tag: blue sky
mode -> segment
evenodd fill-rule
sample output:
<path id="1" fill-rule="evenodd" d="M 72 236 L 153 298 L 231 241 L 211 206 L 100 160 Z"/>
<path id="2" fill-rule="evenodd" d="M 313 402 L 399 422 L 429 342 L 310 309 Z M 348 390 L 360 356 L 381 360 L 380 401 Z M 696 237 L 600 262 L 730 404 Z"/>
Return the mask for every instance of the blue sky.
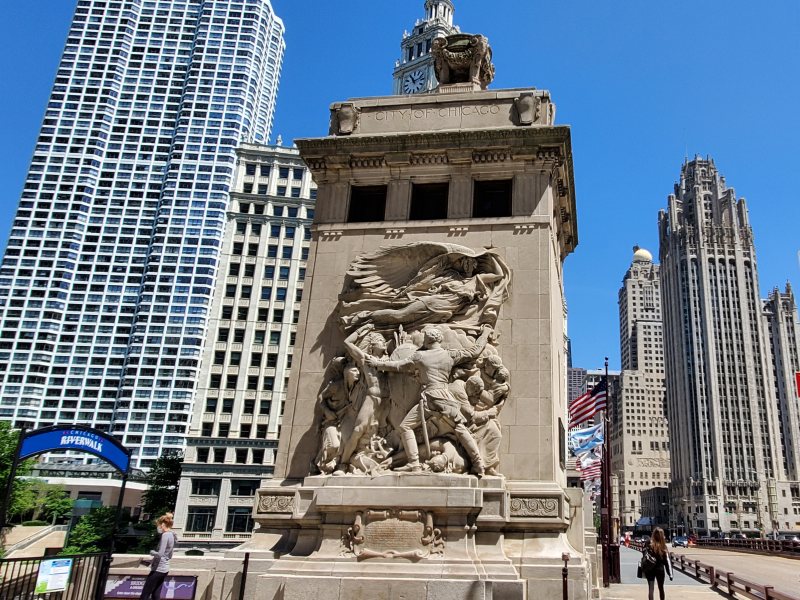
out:
<path id="1" fill-rule="evenodd" d="M 557 122 L 572 126 L 580 244 L 564 265 L 574 365 L 598 369 L 608 354 L 612 368 L 619 365 L 617 291 L 637 243 L 658 255 L 657 216 L 678 177 L 684 155 L 710 155 L 737 194 L 747 198 L 756 241 L 762 295 L 788 279 L 800 284 L 800 200 L 796 181 L 800 171 L 800 1 L 780 0 L 756 3 L 739 0 L 672 0 L 668 2 L 575 0 L 552 2 L 533 0 L 456 0 L 456 21 L 464 31 L 485 33 L 492 44 L 497 75 L 492 87 L 532 87 L 549 89 L 558 107 Z M 329 103 L 349 97 L 389 94 L 402 33 L 423 15 L 424 0 L 351 0 L 343 4 L 326 0 L 273 0 L 273 5 L 286 24 L 287 51 L 281 81 L 274 134 L 282 134 L 284 140 L 326 134 Z M 75 4 L 74 0 L 47 0 L 39 2 L 5 2 L 0 33 L 0 208 L 0 238 L 4 247 Z"/>

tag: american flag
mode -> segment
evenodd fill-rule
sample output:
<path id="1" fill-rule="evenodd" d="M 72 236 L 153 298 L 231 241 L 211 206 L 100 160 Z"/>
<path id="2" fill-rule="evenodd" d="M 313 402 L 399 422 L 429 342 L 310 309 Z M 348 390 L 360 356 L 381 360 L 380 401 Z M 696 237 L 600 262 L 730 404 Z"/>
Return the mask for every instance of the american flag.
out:
<path id="1" fill-rule="evenodd" d="M 598 460 L 597 462 L 586 467 L 582 468 L 578 464 L 578 468 L 581 474 L 580 480 L 591 480 L 596 479 L 601 477 L 602 466 L 601 465 L 601 461 Z"/>
<path id="2" fill-rule="evenodd" d="M 571 428 L 589 419 L 597 412 L 601 410 L 605 410 L 607 405 L 607 381 L 605 376 L 596 386 L 586 393 L 574 400 L 569 407 L 569 412 L 570 420 L 567 428 Z"/>

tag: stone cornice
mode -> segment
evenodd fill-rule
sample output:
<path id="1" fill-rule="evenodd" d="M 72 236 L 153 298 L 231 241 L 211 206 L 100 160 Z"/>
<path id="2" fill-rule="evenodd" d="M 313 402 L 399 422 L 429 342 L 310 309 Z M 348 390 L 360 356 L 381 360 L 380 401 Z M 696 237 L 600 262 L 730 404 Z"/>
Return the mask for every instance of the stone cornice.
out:
<path id="1" fill-rule="evenodd" d="M 223 463 L 212 464 L 190 463 L 184 463 L 182 467 L 182 477 L 197 475 L 212 475 L 220 477 L 230 476 L 256 478 L 264 478 L 271 477 L 274 472 L 274 465 L 232 464 Z"/>
<path id="2" fill-rule="evenodd" d="M 361 136 L 330 136 L 322 138 L 308 138 L 295 140 L 308 166 L 313 170 L 322 170 L 332 165 L 322 157 L 336 155 L 357 156 L 370 153 L 375 159 L 388 152 L 409 152 L 414 153 L 436 151 L 440 152 L 445 148 L 473 148 L 479 151 L 497 148 L 510 151 L 513 158 L 516 149 L 560 149 L 562 156 L 571 155 L 570 127 L 565 125 L 539 126 L 442 131 Z M 528 159 L 530 153 L 521 153 Z"/>
<path id="3" fill-rule="evenodd" d="M 514 127 L 368 135 L 300 139 L 296 142 L 307 165 L 319 182 L 329 179 L 344 180 L 355 170 L 381 171 L 393 166 L 408 169 L 427 168 L 458 164 L 466 165 L 503 164 L 511 168 L 534 168 L 552 173 L 556 201 L 556 216 L 562 261 L 578 244 L 576 197 L 575 192 L 570 127 L 565 125 L 549 126 Z"/>

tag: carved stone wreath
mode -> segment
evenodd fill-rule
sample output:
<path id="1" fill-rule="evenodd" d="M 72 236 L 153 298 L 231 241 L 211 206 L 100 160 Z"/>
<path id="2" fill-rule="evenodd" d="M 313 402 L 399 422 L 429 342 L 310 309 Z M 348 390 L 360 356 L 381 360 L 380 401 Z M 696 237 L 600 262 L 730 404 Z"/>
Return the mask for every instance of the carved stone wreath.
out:
<path id="1" fill-rule="evenodd" d="M 263 495 L 259 497 L 257 508 L 257 513 L 293 513 L 294 507 L 294 495 Z"/>
<path id="2" fill-rule="evenodd" d="M 558 517 L 559 501 L 554 498 L 515 497 L 510 501 L 511 517 Z"/>
<path id="3" fill-rule="evenodd" d="M 444 553 L 444 540 L 440 530 L 433 526 L 433 514 L 427 511 L 409 510 L 368 510 L 356 513 L 353 525 L 349 528 L 344 542 L 348 552 L 354 554 L 360 560 L 371 558 L 397 558 L 420 559 Z"/>

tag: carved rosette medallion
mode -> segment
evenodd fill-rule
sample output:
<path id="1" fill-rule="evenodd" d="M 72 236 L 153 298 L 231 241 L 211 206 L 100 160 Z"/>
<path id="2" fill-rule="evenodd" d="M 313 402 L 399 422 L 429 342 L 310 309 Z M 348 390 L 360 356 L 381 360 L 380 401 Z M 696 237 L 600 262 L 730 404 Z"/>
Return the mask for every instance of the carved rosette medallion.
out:
<path id="1" fill-rule="evenodd" d="M 432 512 L 413 510 L 368 510 L 356 513 L 353 525 L 348 530 L 345 542 L 348 552 L 353 554 L 360 560 L 371 558 L 398 558 L 421 559 L 444 553 L 444 540 L 440 530 L 433 526 L 433 516 Z"/>
<path id="2" fill-rule="evenodd" d="M 294 495 L 261 495 L 258 500 L 257 511 L 259 513 L 273 513 L 292 514 L 294 510 Z"/>
<path id="3" fill-rule="evenodd" d="M 559 517 L 559 500 L 555 498 L 517 497 L 512 497 L 510 502 L 511 516 L 523 518 L 526 517 Z"/>

